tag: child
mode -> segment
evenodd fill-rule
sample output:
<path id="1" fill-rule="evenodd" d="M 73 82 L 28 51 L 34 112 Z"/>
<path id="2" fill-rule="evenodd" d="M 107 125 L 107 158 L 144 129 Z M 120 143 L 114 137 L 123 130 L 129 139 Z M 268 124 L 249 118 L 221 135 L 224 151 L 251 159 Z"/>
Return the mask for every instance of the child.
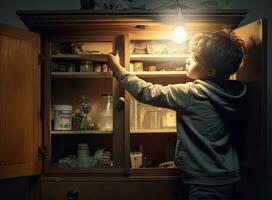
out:
<path id="1" fill-rule="evenodd" d="M 246 85 L 241 82 L 227 79 L 237 71 L 245 55 L 245 47 L 243 41 L 230 32 L 223 31 L 199 33 L 193 37 L 190 43 L 190 56 L 186 61 L 186 66 L 187 76 L 195 81 L 182 84 L 172 84 L 165 86 L 150 83 L 143 80 L 130 73 L 121 66 L 119 62 L 119 56 L 109 55 L 110 66 L 114 74 L 124 88 L 128 90 L 138 101 L 155 106 L 169 108 L 175 110 L 177 114 L 177 140 L 175 154 L 175 163 L 182 171 L 182 179 L 189 187 L 189 199 L 194 200 L 205 199 L 210 200 L 215 199 L 230 200 L 234 198 L 236 183 L 240 178 L 238 157 L 235 149 L 230 142 L 231 127 L 233 120 L 246 92 Z"/>

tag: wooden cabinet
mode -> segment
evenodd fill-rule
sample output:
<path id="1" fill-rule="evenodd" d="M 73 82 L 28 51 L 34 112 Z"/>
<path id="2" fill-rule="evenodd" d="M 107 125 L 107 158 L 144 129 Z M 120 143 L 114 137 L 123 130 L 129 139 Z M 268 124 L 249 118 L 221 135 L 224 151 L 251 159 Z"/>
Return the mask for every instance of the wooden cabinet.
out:
<path id="1" fill-rule="evenodd" d="M 190 81 L 184 72 L 185 60 L 188 56 L 188 44 L 176 45 L 169 40 L 169 36 L 174 27 L 176 12 L 138 11 L 120 11 L 116 12 L 86 11 L 19 11 L 18 14 L 29 29 L 35 33 L 1 26 L 1 59 L 1 103 L 1 139 L 0 170 L 1 178 L 29 175 L 41 173 L 41 199 L 65 199 L 68 191 L 76 191 L 81 199 L 97 198 L 102 199 L 152 198 L 157 199 L 184 199 L 181 182 L 182 174 L 178 169 L 160 168 L 160 163 L 173 159 L 176 139 L 175 115 L 169 110 L 147 106 L 138 102 L 118 84 L 111 71 L 107 71 L 108 53 L 118 50 L 123 66 L 145 80 L 163 85 Z M 235 30 L 247 12 L 242 10 L 227 10 L 223 11 L 189 11 L 184 13 L 185 25 L 190 37 L 199 31 L 218 30 L 224 28 L 233 30 L 245 40 L 248 54 L 246 59 L 238 73 L 232 78 L 241 80 L 248 84 L 249 92 L 249 100 L 246 104 L 246 115 L 242 119 L 243 142 L 239 146 L 242 173 L 245 181 L 243 185 L 243 198 L 254 199 L 260 188 L 255 187 L 252 193 L 246 191 L 257 183 L 261 183 L 262 175 L 261 171 L 264 167 L 266 129 L 265 131 L 266 71 L 265 20 L 259 20 Z M 97 118 L 106 112 L 99 109 L 106 95 L 110 93 L 112 128 L 106 129 Z M 66 127 L 56 123 L 56 105 L 71 105 L 73 115 L 67 114 L 65 120 L 69 122 Z M 37 170 L 25 172 L 12 168 L 21 158 L 32 163 L 39 162 Z M 41 46 L 27 45 L 18 35 L 30 34 L 39 45 L 39 37 L 38 32 L 41 37 Z M 23 151 L 19 154 L 14 154 L 9 144 L 15 145 Z M 38 158 L 38 146 L 40 146 L 40 152 L 44 153 L 42 166 Z M 6 34 L 18 31 L 13 40 L 7 38 Z M 82 143 L 88 145 L 83 154 L 79 150 Z M 251 147 L 252 143 L 258 145 L 259 151 L 254 151 Z M 81 121 L 84 117 L 90 123 L 83 126 Z M 41 48 L 40 67 L 36 63 Z M 158 53 L 157 46 L 165 50 Z M 37 142 L 42 137 L 43 145 Z M 12 61 L 12 55 L 19 59 Z M 18 111 L 22 114 L 18 118 Z M 63 126 L 60 131 L 58 126 Z M 28 144 L 31 140 L 34 144 Z"/>

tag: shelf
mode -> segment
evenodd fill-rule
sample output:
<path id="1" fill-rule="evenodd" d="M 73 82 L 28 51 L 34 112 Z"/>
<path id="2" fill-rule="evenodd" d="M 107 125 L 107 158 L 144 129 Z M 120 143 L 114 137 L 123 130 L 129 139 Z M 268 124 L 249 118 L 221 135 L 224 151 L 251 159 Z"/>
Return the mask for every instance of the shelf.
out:
<path id="1" fill-rule="evenodd" d="M 136 75 L 141 78 L 170 78 L 168 77 L 177 78 L 187 78 L 187 72 L 185 71 L 155 71 L 151 72 L 147 71 L 139 71 L 135 72 L 129 72 Z"/>
<path id="2" fill-rule="evenodd" d="M 165 168 L 153 167 L 150 167 L 146 168 L 130 168 L 130 176 L 132 179 L 138 177 L 147 177 L 151 176 L 156 177 L 166 177 L 169 179 L 176 179 L 177 177 L 181 177 L 181 173 L 180 169 L 176 168 Z"/>
<path id="3" fill-rule="evenodd" d="M 112 72 L 53 72 L 51 73 L 52 77 L 53 78 L 112 78 L 113 75 Z"/>
<path id="4" fill-rule="evenodd" d="M 108 62 L 108 55 L 102 54 L 104 55 L 75 55 L 73 54 L 69 55 L 63 54 L 59 54 L 61 55 L 51 55 L 51 59 L 55 61 L 75 61 L 90 60 L 98 62 Z"/>
<path id="5" fill-rule="evenodd" d="M 166 54 L 158 55 L 153 55 L 147 54 L 149 55 L 141 54 L 132 54 L 134 55 L 130 55 L 130 60 L 133 61 L 151 61 L 155 62 L 162 61 L 178 61 L 187 59 L 190 55 L 190 54 L 171 55 L 164 55 Z"/>
<path id="6" fill-rule="evenodd" d="M 143 133 L 175 133 L 178 131 L 175 129 L 138 129 L 134 130 L 130 130 L 130 133 L 134 134 Z"/>
<path id="7" fill-rule="evenodd" d="M 90 130 L 88 131 L 51 131 L 51 134 L 56 135 L 66 135 L 77 134 L 81 135 L 79 134 L 84 135 L 88 134 L 99 135 L 112 135 L 113 132 L 111 131 L 102 131 Z"/>

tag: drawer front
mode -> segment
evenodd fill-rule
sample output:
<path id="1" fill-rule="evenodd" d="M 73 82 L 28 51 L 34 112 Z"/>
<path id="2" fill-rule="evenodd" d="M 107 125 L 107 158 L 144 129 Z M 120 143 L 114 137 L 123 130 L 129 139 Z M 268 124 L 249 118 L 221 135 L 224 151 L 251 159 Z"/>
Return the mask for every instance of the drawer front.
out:
<path id="1" fill-rule="evenodd" d="M 181 194 L 182 190 L 182 186 L 180 183 L 167 181 L 102 181 L 86 181 L 82 182 L 76 181 L 71 182 L 69 181 L 64 181 L 62 182 L 42 182 L 41 186 L 41 190 L 42 200 L 66 200 L 68 195 L 73 196 L 78 196 L 80 200 L 90 200 L 94 199 L 101 200 L 125 200 L 154 199 L 163 200 L 180 199 L 185 200 Z"/>

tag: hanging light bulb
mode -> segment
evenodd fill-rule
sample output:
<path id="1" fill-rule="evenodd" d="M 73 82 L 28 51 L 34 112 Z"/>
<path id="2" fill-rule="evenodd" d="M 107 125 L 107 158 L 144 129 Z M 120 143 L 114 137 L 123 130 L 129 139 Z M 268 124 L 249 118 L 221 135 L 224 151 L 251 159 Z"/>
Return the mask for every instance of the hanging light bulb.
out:
<path id="1" fill-rule="evenodd" d="M 185 30 L 183 26 L 176 26 L 176 27 L 173 31 L 171 35 L 172 41 L 176 43 L 184 43 L 187 39 L 188 35 L 187 37 L 187 32 Z"/>
<path id="2" fill-rule="evenodd" d="M 171 35 L 171 38 L 173 42 L 178 43 L 183 43 L 187 40 L 188 36 L 186 30 L 184 28 L 181 15 L 181 7 L 179 6 L 178 18 L 178 22 L 176 26 Z"/>

